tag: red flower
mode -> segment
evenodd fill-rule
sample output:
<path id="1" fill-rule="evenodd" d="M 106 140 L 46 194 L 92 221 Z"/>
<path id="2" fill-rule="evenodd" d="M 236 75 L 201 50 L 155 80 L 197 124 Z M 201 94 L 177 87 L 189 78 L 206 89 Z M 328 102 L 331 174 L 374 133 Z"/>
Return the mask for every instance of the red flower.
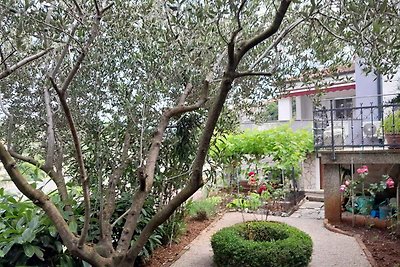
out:
<path id="1" fill-rule="evenodd" d="M 368 167 L 365 165 L 357 169 L 357 173 L 360 174 L 367 174 L 368 172 Z"/>
<path id="2" fill-rule="evenodd" d="M 248 182 L 249 185 L 256 185 L 257 184 L 257 180 L 252 176 L 251 176 Z"/>
<path id="3" fill-rule="evenodd" d="M 388 177 L 387 181 L 386 179 L 386 184 L 387 188 L 394 188 L 395 184 L 394 180 L 390 177 Z"/>
<path id="4" fill-rule="evenodd" d="M 249 172 L 248 176 L 254 176 L 255 174 L 256 173 L 252 171 L 250 172 Z"/>
<path id="5" fill-rule="evenodd" d="M 258 191 L 257 189 L 258 194 L 262 194 L 262 192 L 267 190 L 266 184 L 264 182 L 258 189 Z"/>

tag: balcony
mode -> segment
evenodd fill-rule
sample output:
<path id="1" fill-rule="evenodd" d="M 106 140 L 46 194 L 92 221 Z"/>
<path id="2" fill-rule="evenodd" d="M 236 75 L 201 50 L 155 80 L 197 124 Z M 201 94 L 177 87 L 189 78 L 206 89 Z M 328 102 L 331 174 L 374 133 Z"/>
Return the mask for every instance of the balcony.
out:
<path id="1" fill-rule="evenodd" d="M 366 104 L 360 99 L 354 98 L 350 105 L 343 103 L 339 106 L 333 100 L 329 100 L 326 105 L 314 108 L 313 114 L 314 124 L 313 128 L 314 134 L 314 143 L 316 151 L 321 152 L 330 152 L 334 153 L 339 150 L 348 151 L 377 150 L 400 149 L 400 141 L 387 137 L 387 133 L 395 133 L 400 135 L 399 126 L 395 127 L 397 120 L 397 125 L 400 125 L 400 104 L 396 103 L 382 103 L 381 97 L 376 96 L 366 100 L 374 100 Z"/>

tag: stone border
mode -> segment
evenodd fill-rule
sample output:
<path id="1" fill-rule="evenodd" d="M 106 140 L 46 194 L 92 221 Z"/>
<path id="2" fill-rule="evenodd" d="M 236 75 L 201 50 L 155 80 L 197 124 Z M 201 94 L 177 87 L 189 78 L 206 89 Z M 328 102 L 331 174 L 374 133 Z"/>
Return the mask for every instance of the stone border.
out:
<path id="1" fill-rule="evenodd" d="M 373 257 L 371 252 L 368 249 L 363 242 L 360 235 L 351 233 L 352 232 L 345 231 L 334 226 L 335 225 L 330 224 L 328 220 L 326 219 L 324 219 L 324 227 L 330 231 L 340 234 L 346 235 L 351 237 L 355 238 L 355 239 L 363 251 L 372 267 L 379 267 L 379 266 Z"/>

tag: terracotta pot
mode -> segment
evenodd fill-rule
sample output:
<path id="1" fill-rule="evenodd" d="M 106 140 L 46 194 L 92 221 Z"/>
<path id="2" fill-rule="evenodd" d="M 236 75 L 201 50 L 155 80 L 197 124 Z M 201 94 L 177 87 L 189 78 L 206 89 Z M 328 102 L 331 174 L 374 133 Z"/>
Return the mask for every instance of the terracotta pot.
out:
<path id="1" fill-rule="evenodd" d="M 394 149 L 400 149 L 400 134 L 390 134 L 386 133 L 385 135 L 386 143 L 387 143 L 389 148 Z"/>

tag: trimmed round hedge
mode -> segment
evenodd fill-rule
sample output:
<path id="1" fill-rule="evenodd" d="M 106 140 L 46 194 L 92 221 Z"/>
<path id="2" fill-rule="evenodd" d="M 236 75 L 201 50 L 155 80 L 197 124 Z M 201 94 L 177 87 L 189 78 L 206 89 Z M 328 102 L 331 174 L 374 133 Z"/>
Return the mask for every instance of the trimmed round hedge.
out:
<path id="1" fill-rule="evenodd" d="M 211 241 L 214 254 L 214 261 L 218 267 L 284 267 L 307 266 L 310 261 L 312 252 L 312 241 L 309 235 L 296 228 L 280 222 L 258 221 L 250 222 L 237 224 L 233 226 L 222 229 L 213 235 Z"/>

